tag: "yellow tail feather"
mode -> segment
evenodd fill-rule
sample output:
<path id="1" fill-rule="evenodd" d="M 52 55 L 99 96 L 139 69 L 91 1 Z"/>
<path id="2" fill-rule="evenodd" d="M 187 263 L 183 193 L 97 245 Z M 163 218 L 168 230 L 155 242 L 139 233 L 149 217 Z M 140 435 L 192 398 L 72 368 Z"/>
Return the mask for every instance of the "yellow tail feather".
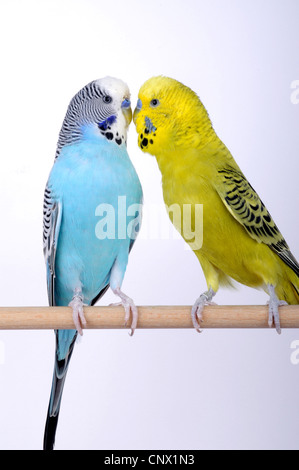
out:
<path id="1" fill-rule="evenodd" d="M 288 304 L 293 305 L 299 304 L 299 277 L 286 265 L 285 276 L 282 282 L 277 286 L 276 291 L 278 296 L 280 300 L 285 300 Z"/>

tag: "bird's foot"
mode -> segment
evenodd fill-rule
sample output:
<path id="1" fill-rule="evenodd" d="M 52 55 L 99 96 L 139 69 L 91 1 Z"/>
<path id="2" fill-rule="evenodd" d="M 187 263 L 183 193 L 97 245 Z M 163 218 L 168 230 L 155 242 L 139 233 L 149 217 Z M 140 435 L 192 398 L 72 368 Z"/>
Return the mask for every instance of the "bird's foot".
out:
<path id="1" fill-rule="evenodd" d="M 83 301 L 83 297 L 81 292 L 76 292 L 72 300 L 68 305 L 72 308 L 73 312 L 73 320 L 76 328 L 79 334 L 82 336 L 83 334 L 82 326 L 86 326 L 86 320 L 84 315 L 83 306 L 84 306 Z"/>
<path id="2" fill-rule="evenodd" d="M 274 286 L 270 285 L 268 287 L 269 294 L 271 299 L 267 302 L 269 307 L 269 312 L 268 323 L 269 327 L 272 327 L 274 322 L 276 330 L 278 334 L 281 334 L 280 320 L 279 313 L 279 307 L 284 305 L 288 305 L 287 302 L 278 299 L 277 295 L 276 295 Z"/>
<path id="3" fill-rule="evenodd" d="M 200 323 L 198 322 L 202 321 L 202 313 L 205 305 L 211 305 L 216 304 L 212 302 L 212 298 L 214 297 L 216 293 L 214 292 L 212 288 L 211 287 L 208 291 L 200 295 L 200 296 L 195 302 L 192 308 L 191 312 L 191 316 L 194 328 L 195 328 L 197 332 L 201 332 Z"/>
<path id="4" fill-rule="evenodd" d="M 130 314 L 132 315 L 131 330 L 131 334 L 130 332 L 131 337 L 133 335 L 137 325 L 138 316 L 138 312 L 137 308 L 134 303 L 133 300 L 121 291 L 120 288 L 115 288 L 117 289 L 113 290 L 114 294 L 120 297 L 121 301 L 119 305 L 123 305 L 123 306 L 125 310 L 125 322 L 124 324 L 126 327 L 130 319 Z"/>

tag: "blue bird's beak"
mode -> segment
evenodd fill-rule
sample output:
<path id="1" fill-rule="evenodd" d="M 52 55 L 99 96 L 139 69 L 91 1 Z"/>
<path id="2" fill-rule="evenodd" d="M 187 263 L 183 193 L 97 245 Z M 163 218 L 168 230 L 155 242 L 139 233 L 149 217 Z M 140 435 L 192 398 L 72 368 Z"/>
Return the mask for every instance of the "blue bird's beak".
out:
<path id="1" fill-rule="evenodd" d="M 122 111 L 125 117 L 128 127 L 131 122 L 132 118 L 132 114 L 131 103 L 129 99 L 125 98 L 122 103 L 121 106 Z"/>
<path id="2" fill-rule="evenodd" d="M 136 107 L 134 111 L 133 119 L 135 126 L 136 124 L 136 122 L 137 116 L 142 107 L 142 103 L 140 99 L 138 99 Z"/>

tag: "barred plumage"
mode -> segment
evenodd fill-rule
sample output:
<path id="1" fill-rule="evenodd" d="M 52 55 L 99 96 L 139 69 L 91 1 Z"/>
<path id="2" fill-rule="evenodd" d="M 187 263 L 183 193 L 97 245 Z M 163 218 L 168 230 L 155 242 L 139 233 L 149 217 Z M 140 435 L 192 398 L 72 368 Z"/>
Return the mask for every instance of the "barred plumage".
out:
<path id="1" fill-rule="evenodd" d="M 218 171 L 219 175 L 222 177 L 220 194 L 225 204 L 232 215 L 241 223 L 252 238 L 267 245 L 299 276 L 299 267 L 298 263 L 292 254 L 287 243 L 275 223 L 267 209 L 255 191 L 241 171 L 239 171 L 227 165 L 226 168 Z"/>
<path id="2" fill-rule="evenodd" d="M 113 111 L 113 107 L 103 103 L 103 98 L 108 95 L 99 86 L 97 80 L 91 82 L 81 89 L 71 100 L 59 134 L 55 159 L 57 158 L 63 146 L 71 144 L 79 141 L 82 135 L 81 127 L 85 124 L 92 123 L 100 123 L 105 121 L 110 116 Z"/>
<path id="3" fill-rule="evenodd" d="M 51 192 L 47 185 L 44 192 L 43 213 L 43 239 L 44 253 L 45 251 L 50 232 L 51 226 L 50 221 L 51 213 L 51 209 L 53 205 L 53 202 L 51 198 Z"/>

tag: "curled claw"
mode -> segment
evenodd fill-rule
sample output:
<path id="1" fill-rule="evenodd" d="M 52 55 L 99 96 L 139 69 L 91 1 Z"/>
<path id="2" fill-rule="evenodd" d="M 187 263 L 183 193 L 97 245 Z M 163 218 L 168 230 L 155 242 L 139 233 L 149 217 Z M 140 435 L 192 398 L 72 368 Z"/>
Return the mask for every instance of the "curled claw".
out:
<path id="1" fill-rule="evenodd" d="M 278 334 L 281 334 L 280 320 L 279 313 L 279 307 L 284 305 L 288 305 L 287 302 L 278 299 L 277 295 L 276 295 L 274 286 L 270 285 L 269 284 L 268 288 L 270 299 L 268 303 L 269 307 L 269 311 L 268 324 L 270 328 L 272 327 L 274 322 L 276 330 Z"/>
<path id="2" fill-rule="evenodd" d="M 72 300 L 68 305 L 72 308 L 73 312 L 73 320 L 76 328 L 79 334 L 82 336 L 83 334 L 82 326 L 86 326 L 87 323 L 84 315 L 83 306 L 84 306 L 83 302 L 83 298 L 81 293 L 77 292 L 74 296 Z"/>
<path id="3" fill-rule="evenodd" d="M 132 337 L 137 326 L 138 316 L 138 312 L 137 308 L 134 303 L 133 300 L 121 291 L 119 287 L 113 291 L 113 292 L 120 297 L 121 301 L 120 304 L 123 305 L 125 312 L 125 319 L 124 326 L 127 326 L 131 316 L 132 316 L 130 337 L 131 335 Z"/>
<path id="4" fill-rule="evenodd" d="M 202 331 L 200 327 L 200 323 L 198 322 L 202 321 L 202 311 L 204 306 L 204 302 L 202 305 L 201 300 L 200 298 L 198 299 L 197 299 L 192 308 L 191 312 L 191 316 L 194 328 L 195 328 L 197 332 L 201 333 Z"/>
<path id="5" fill-rule="evenodd" d="M 200 296 L 195 302 L 192 308 L 191 312 L 191 316 L 194 328 L 195 328 L 198 333 L 202 332 L 201 327 L 200 329 L 200 324 L 203 320 L 202 318 L 202 314 L 203 310 L 206 305 L 213 305 L 215 304 L 211 301 L 214 296 L 216 293 L 210 288 L 208 291 L 200 295 Z"/>

